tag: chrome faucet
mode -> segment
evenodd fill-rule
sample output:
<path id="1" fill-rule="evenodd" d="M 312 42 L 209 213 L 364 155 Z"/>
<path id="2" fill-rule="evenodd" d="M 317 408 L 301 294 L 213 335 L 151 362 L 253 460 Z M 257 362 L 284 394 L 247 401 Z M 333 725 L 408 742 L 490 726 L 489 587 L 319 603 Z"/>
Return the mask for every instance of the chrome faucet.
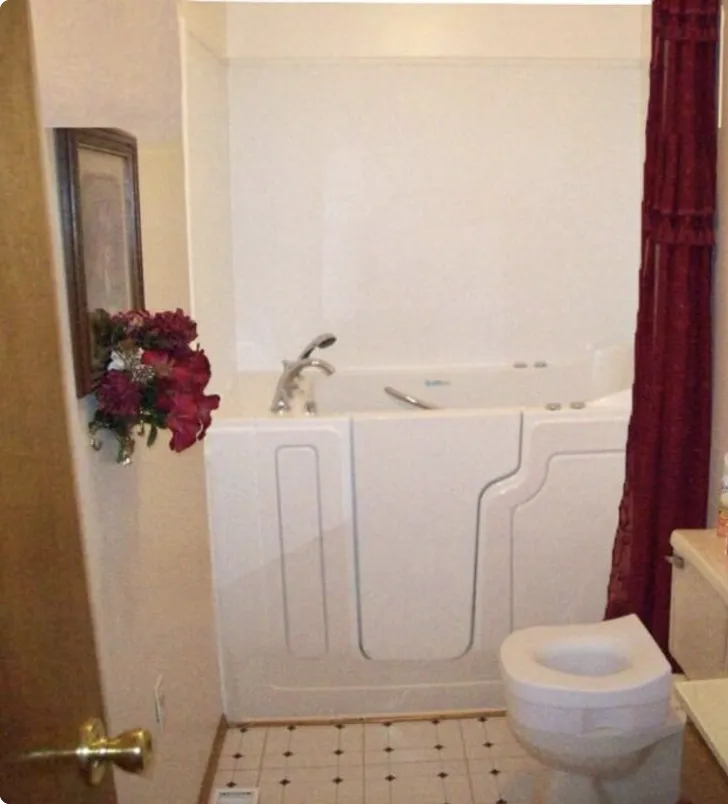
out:
<path id="1" fill-rule="evenodd" d="M 270 410 L 275 413 L 283 413 L 291 410 L 291 400 L 298 387 L 298 381 L 301 374 L 306 368 L 315 368 L 320 370 L 328 376 L 335 374 L 335 367 L 323 359 L 312 358 L 306 358 L 293 361 L 283 361 L 283 370 L 278 380 L 271 405 Z"/>

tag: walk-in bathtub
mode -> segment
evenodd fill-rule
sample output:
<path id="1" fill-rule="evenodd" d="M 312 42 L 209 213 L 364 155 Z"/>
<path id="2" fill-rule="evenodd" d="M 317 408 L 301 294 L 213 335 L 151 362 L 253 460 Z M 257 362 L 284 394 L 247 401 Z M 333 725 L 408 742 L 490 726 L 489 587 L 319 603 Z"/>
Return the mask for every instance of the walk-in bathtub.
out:
<path id="1" fill-rule="evenodd" d="M 319 380 L 306 392 L 316 403 L 317 415 L 272 415 L 268 410 L 275 377 L 241 375 L 205 439 L 213 554 L 226 716 L 230 719 L 470 709 L 503 706 L 498 667 L 498 647 L 511 630 L 534 625 L 596 621 L 602 617 L 623 474 L 631 379 L 627 349 L 612 349 L 567 365 L 523 365 L 429 372 L 344 372 Z M 384 394 L 388 385 L 440 407 L 435 411 L 419 411 Z"/>

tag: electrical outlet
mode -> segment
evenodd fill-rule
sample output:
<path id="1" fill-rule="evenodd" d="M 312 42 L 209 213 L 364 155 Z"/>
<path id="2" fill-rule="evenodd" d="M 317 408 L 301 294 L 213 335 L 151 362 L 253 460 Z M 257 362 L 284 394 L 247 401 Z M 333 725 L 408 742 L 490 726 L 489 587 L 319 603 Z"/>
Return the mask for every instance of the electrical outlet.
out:
<path id="1" fill-rule="evenodd" d="M 164 729 L 166 717 L 166 702 L 163 676 L 159 674 L 155 682 L 154 689 L 154 702 L 155 718 L 156 722 L 159 726 L 160 730 Z"/>

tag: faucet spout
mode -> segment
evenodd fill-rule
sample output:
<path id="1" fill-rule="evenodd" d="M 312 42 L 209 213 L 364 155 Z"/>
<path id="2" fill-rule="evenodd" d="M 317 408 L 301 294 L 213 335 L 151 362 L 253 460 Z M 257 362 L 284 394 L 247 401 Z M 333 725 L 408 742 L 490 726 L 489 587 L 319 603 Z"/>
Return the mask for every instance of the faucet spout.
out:
<path id="1" fill-rule="evenodd" d="M 284 360 L 283 370 L 278 380 L 270 408 L 271 412 L 280 413 L 291 411 L 291 400 L 298 387 L 298 381 L 303 371 L 308 368 L 315 368 L 330 376 L 334 374 L 336 370 L 334 366 L 327 361 L 317 358 L 305 358 L 290 362 Z"/>

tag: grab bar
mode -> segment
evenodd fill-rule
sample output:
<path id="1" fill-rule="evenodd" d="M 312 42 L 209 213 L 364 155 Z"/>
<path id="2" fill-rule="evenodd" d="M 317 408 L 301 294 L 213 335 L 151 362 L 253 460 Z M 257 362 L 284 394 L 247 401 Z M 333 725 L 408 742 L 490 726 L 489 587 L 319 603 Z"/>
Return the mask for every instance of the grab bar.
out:
<path id="1" fill-rule="evenodd" d="M 432 410 L 439 409 L 439 406 L 426 402 L 415 397 L 402 392 L 390 386 L 386 386 L 384 389 L 385 393 L 399 401 L 403 402 L 417 408 L 427 410 Z"/>

